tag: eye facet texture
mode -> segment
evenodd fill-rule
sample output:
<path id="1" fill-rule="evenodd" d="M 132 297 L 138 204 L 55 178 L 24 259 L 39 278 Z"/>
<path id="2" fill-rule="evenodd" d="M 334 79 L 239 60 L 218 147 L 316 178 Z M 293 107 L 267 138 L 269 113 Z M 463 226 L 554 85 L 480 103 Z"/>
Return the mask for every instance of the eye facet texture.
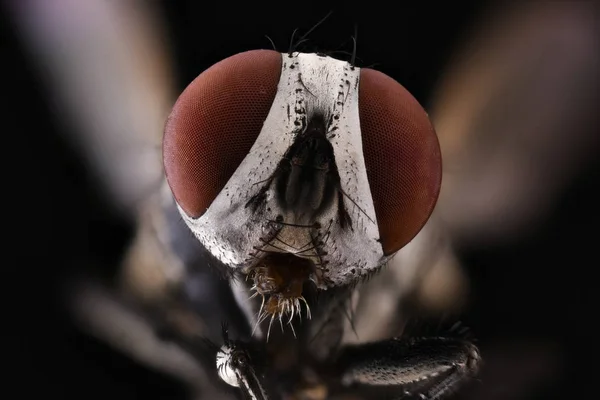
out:
<path id="1" fill-rule="evenodd" d="M 165 171 L 168 183 L 178 203 L 189 216 L 198 217 L 202 215 L 223 188 L 252 147 L 269 112 L 276 94 L 281 72 L 282 54 L 269 50 L 255 50 L 234 55 L 214 65 L 202 73 L 186 88 L 177 101 L 167 121 L 163 143 L 163 153 Z"/>
<path id="2" fill-rule="evenodd" d="M 379 228 L 380 238 L 383 248 L 384 254 L 389 255 L 400 249 L 416 236 L 431 215 L 439 194 L 441 183 L 441 157 L 438 139 L 425 111 L 414 97 L 400 84 L 385 74 L 365 67 L 361 72 L 359 86 L 359 113 L 365 163 Z"/>

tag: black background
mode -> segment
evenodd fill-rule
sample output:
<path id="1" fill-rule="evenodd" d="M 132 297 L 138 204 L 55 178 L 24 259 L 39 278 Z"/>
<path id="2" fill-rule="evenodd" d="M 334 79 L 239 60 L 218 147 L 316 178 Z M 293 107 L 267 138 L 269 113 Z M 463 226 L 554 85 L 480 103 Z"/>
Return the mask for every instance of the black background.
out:
<path id="1" fill-rule="evenodd" d="M 3 197 L 10 202 L 4 210 L 5 237 L 9 237 L 5 260 L 4 290 L 6 353 L 17 356 L 5 359 L 18 398 L 28 398 L 32 391 L 67 398 L 182 398 L 186 393 L 176 381 L 145 368 L 76 331 L 58 305 L 61 282 L 69 271 L 100 267 L 106 276 L 115 272 L 104 266 L 115 265 L 132 236 L 133 226 L 117 217 L 99 195 L 84 161 L 62 137 L 56 115 L 52 111 L 52 99 L 19 42 L 10 19 L 3 15 L 0 25 L 2 32 L 2 116 L 4 135 L 5 184 Z M 600 170 L 597 166 L 573 181 L 556 208 L 531 239 L 507 247 L 463 251 L 461 255 L 474 282 L 466 320 L 482 343 L 493 338 L 549 338 L 561 347 L 565 355 L 562 373 L 539 388 L 538 398 L 582 398 L 591 393 L 595 347 L 595 281 L 591 272 L 597 268 L 597 225 L 593 219 L 599 199 L 596 189 Z M 333 8 L 334 12 L 311 36 L 303 51 L 353 50 L 351 37 L 357 24 L 359 66 L 373 65 L 402 83 L 427 108 L 432 91 L 454 51 L 486 4 L 482 2 L 409 2 L 402 5 L 391 2 L 385 6 L 367 2 L 355 7 Z M 161 2 L 161 9 L 169 25 L 169 43 L 173 46 L 179 89 L 183 89 L 201 71 L 225 57 L 244 50 L 271 47 L 267 34 L 281 51 L 287 50 L 293 29 L 307 30 L 331 9 L 294 2 L 280 2 L 278 6 L 259 8 L 254 5 L 211 4 L 210 8 L 197 1 Z"/>

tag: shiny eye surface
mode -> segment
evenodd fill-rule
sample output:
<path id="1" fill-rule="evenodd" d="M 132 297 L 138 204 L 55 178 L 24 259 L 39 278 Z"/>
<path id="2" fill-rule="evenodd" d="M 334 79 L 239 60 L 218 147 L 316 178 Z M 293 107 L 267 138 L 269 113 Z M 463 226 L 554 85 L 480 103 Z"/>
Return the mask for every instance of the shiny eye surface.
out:
<path id="1" fill-rule="evenodd" d="M 437 201 L 441 184 L 441 157 L 438 139 L 426 112 L 414 97 L 400 84 L 388 76 L 378 71 L 365 68 L 361 70 L 359 90 L 359 110 L 364 156 L 384 254 L 389 255 L 398 250 L 414 238 L 429 218 Z"/>
<path id="2" fill-rule="evenodd" d="M 177 202 L 190 217 L 198 217 L 203 214 L 227 182 L 251 148 L 259 133 L 272 105 L 280 78 L 282 57 L 280 53 L 268 50 L 255 50 L 234 55 L 212 66 L 197 77 L 180 95 L 167 121 L 163 143 L 164 166 L 167 180 Z"/>

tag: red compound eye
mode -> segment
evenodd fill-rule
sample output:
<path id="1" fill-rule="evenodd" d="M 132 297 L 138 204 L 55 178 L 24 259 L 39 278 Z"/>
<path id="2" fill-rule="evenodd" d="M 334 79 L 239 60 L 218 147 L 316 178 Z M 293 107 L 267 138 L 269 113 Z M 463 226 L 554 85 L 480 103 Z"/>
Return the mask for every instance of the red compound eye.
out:
<path id="1" fill-rule="evenodd" d="M 164 167 L 168 183 L 178 203 L 189 216 L 198 217 L 202 215 L 225 185 L 252 147 L 269 112 L 276 94 L 281 72 L 282 54 L 269 50 L 254 50 L 232 56 L 214 65 L 198 76 L 183 92 L 176 103 L 166 125 L 163 146 Z"/>
<path id="2" fill-rule="evenodd" d="M 438 139 L 426 113 L 416 99 L 400 84 L 385 74 L 366 68 L 361 70 L 359 89 L 359 108 L 365 163 L 379 228 L 380 237 L 384 254 L 389 255 L 398 250 L 414 238 L 429 218 L 437 201 L 441 184 L 441 158 Z"/>

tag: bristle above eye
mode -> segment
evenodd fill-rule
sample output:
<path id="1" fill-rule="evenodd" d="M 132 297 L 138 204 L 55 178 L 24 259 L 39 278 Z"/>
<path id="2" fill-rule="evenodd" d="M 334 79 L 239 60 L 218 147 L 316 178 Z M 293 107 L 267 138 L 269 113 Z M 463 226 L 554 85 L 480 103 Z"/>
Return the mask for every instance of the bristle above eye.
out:
<path id="1" fill-rule="evenodd" d="M 381 242 L 385 255 L 394 253 L 413 239 L 429 218 L 437 201 L 441 184 L 441 156 L 438 140 L 432 125 L 425 111 L 415 98 L 400 84 L 385 74 L 366 68 L 361 70 L 359 89 L 359 99 L 360 121 L 365 162 L 378 223 Z"/>
<path id="2" fill-rule="evenodd" d="M 256 139 L 269 112 L 276 94 L 281 72 L 282 54 L 269 50 L 254 50 L 232 56 L 214 65 L 202 73 L 186 88 L 177 101 L 167 121 L 163 144 L 164 167 L 168 183 L 178 203 L 190 217 L 199 217 L 204 213 L 246 156 Z"/>

